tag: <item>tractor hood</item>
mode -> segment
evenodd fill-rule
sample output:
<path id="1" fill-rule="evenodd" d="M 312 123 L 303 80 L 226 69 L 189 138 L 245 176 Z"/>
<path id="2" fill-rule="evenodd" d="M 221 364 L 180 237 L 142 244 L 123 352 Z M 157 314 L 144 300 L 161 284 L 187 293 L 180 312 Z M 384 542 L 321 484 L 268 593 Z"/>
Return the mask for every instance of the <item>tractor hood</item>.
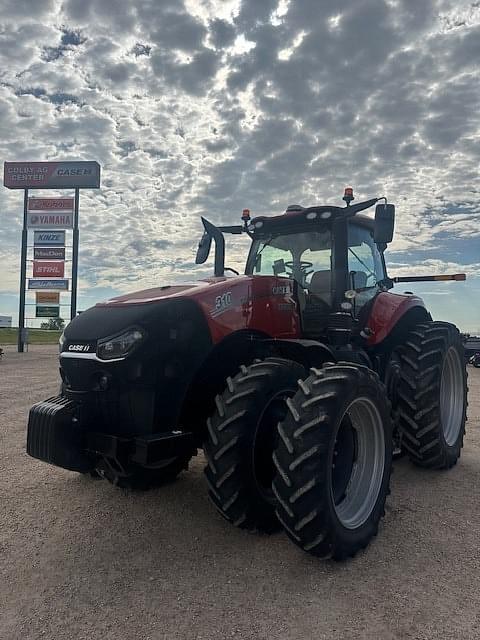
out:
<path id="1" fill-rule="evenodd" d="M 66 344 L 86 342 L 92 343 L 100 339 L 116 335 L 129 328 L 136 326 L 158 336 L 158 327 L 163 326 L 173 327 L 180 322 L 195 318 L 195 324 L 204 322 L 203 314 L 197 302 L 205 293 L 216 290 L 221 291 L 225 288 L 225 283 L 240 280 L 247 280 L 246 275 L 233 278 L 218 277 L 206 279 L 195 283 L 187 283 L 157 287 L 119 296 L 98 304 L 88 309 L 76 317 L 67 327 L 64 333 Z"/>
<path id="2" fill-rule="evenodd" d="M 166 285 L 159 287 L 134 292 L 116 297 L 96 305 L 98 307 L 124 307 L 128 305 L 148 304 L 149 305 L 157 303 L 167 299 L 175 299 L 195 296 L 205 291 L 214 286 L 220 286 L 224 283 L 238 280 L 238 278 L 213 277 L 192 283 L 184 283 L 176 285 Z M 239 278 L 246 278 L 246 276 L 239 276 Z"/>

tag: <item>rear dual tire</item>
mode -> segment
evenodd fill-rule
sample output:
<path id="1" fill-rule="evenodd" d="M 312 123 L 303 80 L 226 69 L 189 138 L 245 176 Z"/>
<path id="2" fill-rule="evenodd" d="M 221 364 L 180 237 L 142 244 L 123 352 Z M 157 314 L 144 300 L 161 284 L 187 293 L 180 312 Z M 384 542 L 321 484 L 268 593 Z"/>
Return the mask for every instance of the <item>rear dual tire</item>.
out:
<path id="1" fill-rule="evenodd" d="M 455 465 L 460 456 L 465 430 L 467 399 L 467 377 L 463 345 L 459 331 L 454 325 L 443 322 L 426 322 L 417 325 L 409 333 L 405 342 L 399 349 L 401 365 L 398 399 L 399 428 L 402 436 L 402 447 L 416 465 L 434 469 L 448 469 Z"/>
<path id="2" fill-rule="evenodd" d="M 299 385 L 299 390 L 289 402 L 289 411 L 285 420 L 278 426 L 279 440 L 273 457 L 277 472 L 272 486 L 277 499 L 277 516 L 291 540 L 305 551 L 316 556 L 341 560 L 354 555 L 368 544 L 377 533 L 389 488 L 392 458 L 392 427 L 390 415 L 390 404 L 386 397 L 385 387 L 374 372 L 365 367 L 343 363 L 311 370 L 311 375 Z"/>

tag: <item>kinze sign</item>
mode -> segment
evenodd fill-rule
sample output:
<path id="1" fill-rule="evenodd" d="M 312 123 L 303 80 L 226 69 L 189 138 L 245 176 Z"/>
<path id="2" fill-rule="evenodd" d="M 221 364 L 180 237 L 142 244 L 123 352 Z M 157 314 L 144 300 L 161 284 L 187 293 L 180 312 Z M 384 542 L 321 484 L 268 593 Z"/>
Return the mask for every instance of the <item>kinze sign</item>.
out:
<path id="1" fill-rule="evenodd" d="M 55 277 L 64 278 L 64 261 L 43 261 L 33 260 L 33 277 Z"/>
<path id="2" fill-rule="evenodd" d="M 56 189 L 71 188 L 100 188 L 100 165 L 95 161 L 80 161 L 76 162 L 4 162 L 4 186 L 11 189 L 50 188 Z"/>
<path id="3" fill-rule="evenodd" d="M 55 246 L 65 246 L 65 231 L 34 231 L 34 246 L 37 247 L 42 246 L 46 247 Z"/>

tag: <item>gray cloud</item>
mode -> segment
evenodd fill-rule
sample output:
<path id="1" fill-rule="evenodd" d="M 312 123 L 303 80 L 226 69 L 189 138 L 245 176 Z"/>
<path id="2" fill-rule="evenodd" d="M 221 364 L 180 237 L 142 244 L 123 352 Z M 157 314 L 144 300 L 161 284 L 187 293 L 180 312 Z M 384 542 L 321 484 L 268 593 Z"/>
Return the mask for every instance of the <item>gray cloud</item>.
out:
<path id="1" fill-rule="evenodd" d="M 299 0 L 279 4 L 277 0 L 236 2 L 161 0 L 47 0 L 35 2 L 4 2 L 4 25 L 0 31 L 0 57 L 3 71 L 0 88 L 0 144 L 5 159 L 98 159 L 102 165 L 102 190 L 82 193 L 82 282 L 90 287 L 129 288 L 208 273 L 192 265 L 202 212 L 216 221 L 233 222 L 246 205 L 256 213 L 280 212 L 291 202 L 339 201 L 343 186 L 352 183 L 359 198 L 384 194 L 397 203 L 397 231 L 390 255 L 400 263 L 417 265 L 428 258 L 428 268 L 457 266 L 478 275 L 480 200 L 478 191 L 480 14 L 475 2 L 459 1 Z M 17 290 L 21 194 L 0 190 L 0 206 L 2 290 Z M 246 249 L 233 243 L 229 265 L 239 268 Z"/>

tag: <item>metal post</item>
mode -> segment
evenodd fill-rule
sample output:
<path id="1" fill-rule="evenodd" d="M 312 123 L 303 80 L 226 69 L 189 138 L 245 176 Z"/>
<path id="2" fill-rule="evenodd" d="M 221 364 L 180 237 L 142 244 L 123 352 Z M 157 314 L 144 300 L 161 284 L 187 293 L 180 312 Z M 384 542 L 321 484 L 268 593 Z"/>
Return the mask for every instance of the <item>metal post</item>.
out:
<path id="1" fill-rule="evenodd" d="M 79 218 L 79 188 L 75 188 L 74 213 L 73 241 L 72 264 L 72 272 L 71 295 L 71 320 L 76 316 L 77 310 L 77 289 L 78 267 L 78 257 L 79 235 L 79 230 L 78 226 Z"/>
<path id="2" fill-rule="evenodd" d="M 22 239 L 21 254 L 20 277 L 19 319 L 18 326 L 17 349 L 19 353 L 23 353 L 24 351 L 25 306 L 26 288 L 26 266 L 27 244 L 27 239 L 28 235 L 27 226 L 28 189 L 24 189 L 24 209 L 23 220 Z"/>

